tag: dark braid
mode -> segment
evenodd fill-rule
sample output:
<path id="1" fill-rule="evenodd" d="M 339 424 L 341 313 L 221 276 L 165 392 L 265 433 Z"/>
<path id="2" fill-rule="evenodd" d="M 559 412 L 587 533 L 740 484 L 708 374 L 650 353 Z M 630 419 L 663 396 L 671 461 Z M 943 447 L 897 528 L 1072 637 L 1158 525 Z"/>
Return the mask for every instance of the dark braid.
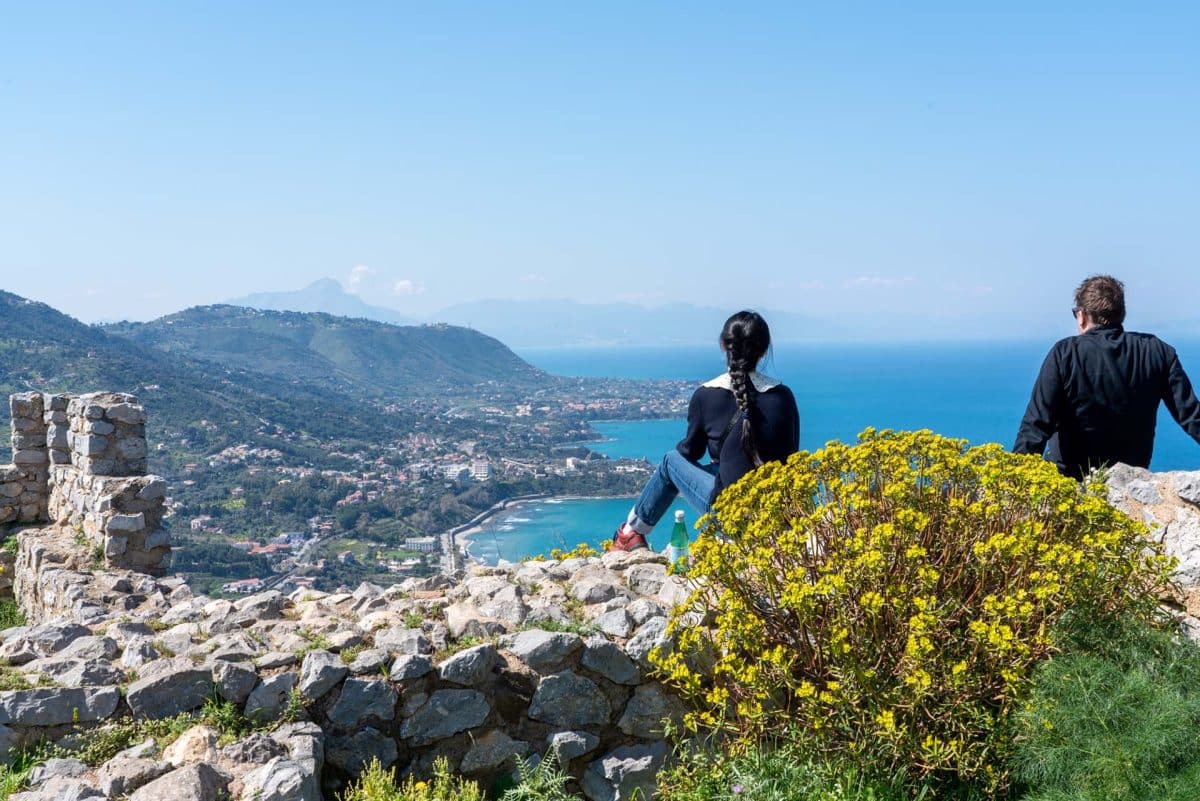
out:
<path id="1" fill-rule="evenodd" d="M 752 421 L 756 411 L 755 401 L 757 392 L 750 375 L 770 346 L 770 332 L 765 320 L 757 313 L 750 311 L 741 311 L 730 317 L 724 325 L 721 336 L 721 344 L 725 351 L 732 389 L 738 408 L 737 414 L 742 415 L 741 438 L 743 451 L 750 463 L 756 467 L 764 464 L 758 452 Z"/>

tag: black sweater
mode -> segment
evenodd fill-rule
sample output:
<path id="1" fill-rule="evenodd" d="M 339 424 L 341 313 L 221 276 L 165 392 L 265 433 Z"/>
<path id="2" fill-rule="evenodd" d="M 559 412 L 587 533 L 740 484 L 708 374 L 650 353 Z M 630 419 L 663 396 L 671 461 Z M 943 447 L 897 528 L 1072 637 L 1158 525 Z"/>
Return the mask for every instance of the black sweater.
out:
<path id="1" fill-rule="evenodd" d="M 1152 456 L 1158 404 L 1164 401 L 1171 415 L 1187 433 L 1200 443 L 1200 404 L 1173 348 L 1152 335 L 1124 331 L 1121 326 L 1104 326 L 1057 342 L 1044 361 L 1014 445 L 1016 453 L 1046 454 L 1064 474 L 1081 479 L 1090 469 L 1120 462 L 1139 467 L 1148 467 Z"/>
<path id="2" fill-rule="evenodd" d="M 706 452 L 719 465 L 711 503 L 723 488 L 734 483 L 755 466 L 743 453 L 741 425 L 735 423 L 718 454 L 717 446 L 738 410 L 736 400 L 729 386 L 729 375 L 724 374 L 700 387 L 693 394 L 689 404 L 687 433 L 676 449 L 689 460 L 698 462 Z M 755 372 L 752 377 L 758 391 L 750 416 L 758 452 L 763 462 L 783 460 L 799 449 L 799 414 L 794 396 L 788 387 Z"/>

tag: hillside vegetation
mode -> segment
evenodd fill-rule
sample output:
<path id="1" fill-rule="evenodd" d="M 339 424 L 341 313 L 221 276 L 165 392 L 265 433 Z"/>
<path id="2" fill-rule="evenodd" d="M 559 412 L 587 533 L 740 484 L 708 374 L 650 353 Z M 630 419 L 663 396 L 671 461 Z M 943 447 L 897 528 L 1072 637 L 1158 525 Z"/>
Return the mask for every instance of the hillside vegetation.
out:
<path id="1" fill-rule="evenodd" d="M 104 329 L 132 342 L 163 351 L 332 389 L 387 396 L 418 397 L 448 390 L 461 390 L 483 382 L 502 383 L 510 387 L 546 386 L 552 379 L 520 359 L 501 342 L 469 329 L 445 325 L 401 326 L 325 314 L 257 310 L 233 306 L 194 307 L 147 323 L 118 323 Z"/>

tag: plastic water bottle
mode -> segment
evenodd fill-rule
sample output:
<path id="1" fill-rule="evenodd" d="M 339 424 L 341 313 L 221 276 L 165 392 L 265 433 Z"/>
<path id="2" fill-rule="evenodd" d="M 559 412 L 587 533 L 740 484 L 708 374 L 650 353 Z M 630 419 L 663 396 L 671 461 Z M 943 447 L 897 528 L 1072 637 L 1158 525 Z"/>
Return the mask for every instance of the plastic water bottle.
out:
<path id="1" fill-rule="evenodd" d="M 675 566 L 681 559 L 686 565 L 688 558 L 688 549 L 689 537 L 685 520 L 685 514 L 683 510 L 676 510 L 675 515 L 675 520 L 667 550 L 667 557 L 670 564 Z"/>

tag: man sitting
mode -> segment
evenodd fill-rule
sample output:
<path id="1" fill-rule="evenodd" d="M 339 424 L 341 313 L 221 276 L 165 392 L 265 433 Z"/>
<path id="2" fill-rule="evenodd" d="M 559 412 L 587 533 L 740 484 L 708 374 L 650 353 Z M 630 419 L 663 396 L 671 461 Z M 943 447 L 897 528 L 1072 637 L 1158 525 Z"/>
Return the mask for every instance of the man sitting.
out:
<path id="1" fill-rule="evenodd" d="M 1157 412 L 1160 401 L 1165 403 L 1170 414 L 1193 439 L 1200 443 L 1200 403 L 1173 348 L 1152 335 L 1124 331 L 1125 308 L 1124 284 L 1108 275 L 1089 277 L 1076 290 L 1073 311 L 1079 334 L 1056 342 L 1043 363 L 1013 449 L 1017 453 L 1046 455 L 1064 474 L 1081 480 L 1091 469 L 1119 463 L 1148 468 L 1152 455 Z"/>

